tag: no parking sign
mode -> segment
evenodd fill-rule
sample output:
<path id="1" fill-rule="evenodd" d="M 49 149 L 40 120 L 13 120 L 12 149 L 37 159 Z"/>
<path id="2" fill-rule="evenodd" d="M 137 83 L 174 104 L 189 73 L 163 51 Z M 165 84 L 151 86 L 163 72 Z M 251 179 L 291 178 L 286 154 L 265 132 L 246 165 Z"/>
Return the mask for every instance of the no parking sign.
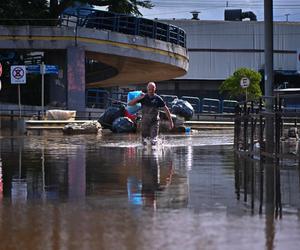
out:
<path id="1" fill-rule="evenodd" d="M 11 75 L 11 84 L 26 84 L 26 67 L 23 65 L 19 65 L 17 66 L 11 66 L 11 71 L 10 69 Z"/>

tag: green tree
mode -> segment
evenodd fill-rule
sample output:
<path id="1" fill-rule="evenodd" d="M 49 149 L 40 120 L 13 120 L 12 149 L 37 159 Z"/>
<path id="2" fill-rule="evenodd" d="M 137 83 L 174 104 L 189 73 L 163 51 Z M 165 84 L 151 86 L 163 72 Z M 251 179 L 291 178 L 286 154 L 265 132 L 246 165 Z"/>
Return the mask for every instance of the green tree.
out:
<path id="1" fill-rule="evenodd" d="M 99 6 L 107 6 L 108 11 L 112 11 L 117 13 L 130 14 L 141 16 L 142 15 L 138 8 L 151 8 L 154 6 L 150 0 L 139 1 L 137 0 L 49 0 L 11 0 L 7 1 L 3 0 L 0 0 L 0 25 L 55 25 L 58 23 L 52 20 L 52 22 L 48 19 L 58 19 L 59 15 L 67 8 L 75 5 L 75 3 L 79 3 L 92 5 Z"/>
<path id="2" fill-rule="evenodd" d="M 247 92 L 248 100 L 256 100 L 263 95 L 262 94 L 262 93 L 260 85 L 261 79 L 261 75 L 257 72 L 247 68 L 241 68 L 237 70 L 236 70 L 233 75 L 226 79 L 222 84 L 219 89 L 221 94 L 222 93 L 226 93 L 228 94 L 230 98 L 235 98 L 239 99 L 243 98 L 246 94 L 246 88 L 242 88 L 240 85 L 240 81 L 243 77 L 247 77 L 250 81 L 250 84 L 248 88 L 247 87 Z"/>
<path id="3" fill-rule="evenodd" d="M 0 3 L 0 25 L 47 25 L 47 20 L 49 17 L 49 5 L 47 0 L 34 0 L 30 1 L 26 0 L 13 0 L 5 1 L 1 0 Z"/>
<path id="4" fill-rule="evenodd" d="M 70 6 L 74 5 L 75 2 L 79 2 L 84 4 L 88 4 L 98 6 L 107 6 L 109 11 L 126 14 L 131 14 L 140 16 L 142 15 L 140 11 L 139 10 L 140 7 L 149 9 L 153 7 L 154 6 L 151 2 L 150 0 L 145 0 L 141 1 L 135 0 L 75 0 L 77 1 L 71 0 L 50 0 L 50 11 L 51 15 L 53 18 L 57 18 L 63 10 Z"/>

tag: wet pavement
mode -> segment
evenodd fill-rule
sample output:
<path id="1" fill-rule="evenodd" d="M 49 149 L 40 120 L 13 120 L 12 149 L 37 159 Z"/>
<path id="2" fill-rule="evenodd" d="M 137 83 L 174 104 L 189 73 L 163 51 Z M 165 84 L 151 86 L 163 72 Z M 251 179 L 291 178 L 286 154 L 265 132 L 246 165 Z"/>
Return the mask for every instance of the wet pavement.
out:
<path id="1" fill-rule="evenodd" d="M 127 135 L 105 134 L 97 136 L 86 135 L 64 136 L 53 134 L 42 136 L 6 136 L 1 138 L 0 199 L 0 249 L 299 249 L 300 237 L 300 177 L 298 163 L 292 161 L 285 165 L 277 167 L 260 165 L 258 161 L 237 157 L 233 151 L 233 134 L 229 131 L 201 131 L 193 134 L 161 136 L 159 145 L 154 148 L 142 146 L 137 135 Z"/>

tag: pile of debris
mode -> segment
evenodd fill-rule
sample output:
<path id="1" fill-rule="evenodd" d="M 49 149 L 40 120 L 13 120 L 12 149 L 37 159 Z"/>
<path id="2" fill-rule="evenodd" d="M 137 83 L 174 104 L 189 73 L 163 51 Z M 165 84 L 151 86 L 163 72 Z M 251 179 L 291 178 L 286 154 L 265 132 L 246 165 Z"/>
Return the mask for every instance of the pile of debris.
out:
<path id="1" fill-rule="evenodd" d="M 70 123 L 64 126 L 63 131 L 64 134 L 70 134 L 68 135 L 75 134 L 96 134 L 100 132 L 101 130 L 101 125 L 99 122 L 95 121 L 89 121 L 81 124 L 77 123 Z"/>
<path id="2" fill-rule="evenodd" d="M 139 103 L 133 106 L 129 106 L 121 105 L 117 107 L 108 107 L 105 111 L 100 117 L 98 121 L 104 129 L 109 129 L 113 132 L 118 133 L 129 133 L 139 131 L 140 127 L 141 115 L 139 111 L 141 109 L 141 105 Z M 194 114 L 194 110 L 191 104 L 185 100 L 179 99 L 175 99 L 171 105 L 171 115 L 174 124 L 174 128 L 170 131 L 168 119 L 166 115 L 163 111 L 160 111 L 160 131 L 164 132 L 185 132 L 187 131 L 184 125 L 184 121 L 192 119 Z M 141 91 L 136 91 L 128 93 L 128 102 L 132 99 L 139 95 L 140 95 Z M 133 95 L 130 93 L 134 93 Z"/>

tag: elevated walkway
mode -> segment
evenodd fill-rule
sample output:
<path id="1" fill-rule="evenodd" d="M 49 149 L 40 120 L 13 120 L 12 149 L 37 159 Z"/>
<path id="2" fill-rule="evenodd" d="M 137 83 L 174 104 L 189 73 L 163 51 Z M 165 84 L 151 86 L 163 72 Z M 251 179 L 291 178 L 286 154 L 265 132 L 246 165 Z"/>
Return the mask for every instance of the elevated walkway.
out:
<path id="1" fill-rule="evenodd" d="M 86 87 L 94 87 L 117 86 L 132 84 L 143 83 L 150 81 L 160 81 L 175 78 L 183 75 L 187 72 L 188 66 L 188 60 L 187 51 L 185 47 L 185 32 L 181 29 L 172 25 L 146 19 L 123 15 L 118 15 L 103 11 L 91 10 L 87 16 L 87 10 L 84 10 L 86 15 L 81 15 L 79 10 L 77 15 L 65 14 L 60 22 L 60 26 L 56 27 L 48 26 L 44 27 L 30 26 L 0 26 L 0 49 L 10 50 L 29 50 L 33 51 L 40 50 L 50 52 L 52 51 L 52 64 L 59 64 L 55 60 L 63 60 L 64 51 L 67 51 L 66 57 L 68 62 L 67 68 L 63 69 L 69 72 L 69 67 L 81 69 L 86 62 L 79 57 L 77 61 L 73 62 L 74 49 L 68 51 L 71 48 L 78 48 L 84 52 L 85 59 L 97 61 L 103 65 L 104 72 L 101 70 L 93 72 L 93 75 L 87 77 Z"/>

